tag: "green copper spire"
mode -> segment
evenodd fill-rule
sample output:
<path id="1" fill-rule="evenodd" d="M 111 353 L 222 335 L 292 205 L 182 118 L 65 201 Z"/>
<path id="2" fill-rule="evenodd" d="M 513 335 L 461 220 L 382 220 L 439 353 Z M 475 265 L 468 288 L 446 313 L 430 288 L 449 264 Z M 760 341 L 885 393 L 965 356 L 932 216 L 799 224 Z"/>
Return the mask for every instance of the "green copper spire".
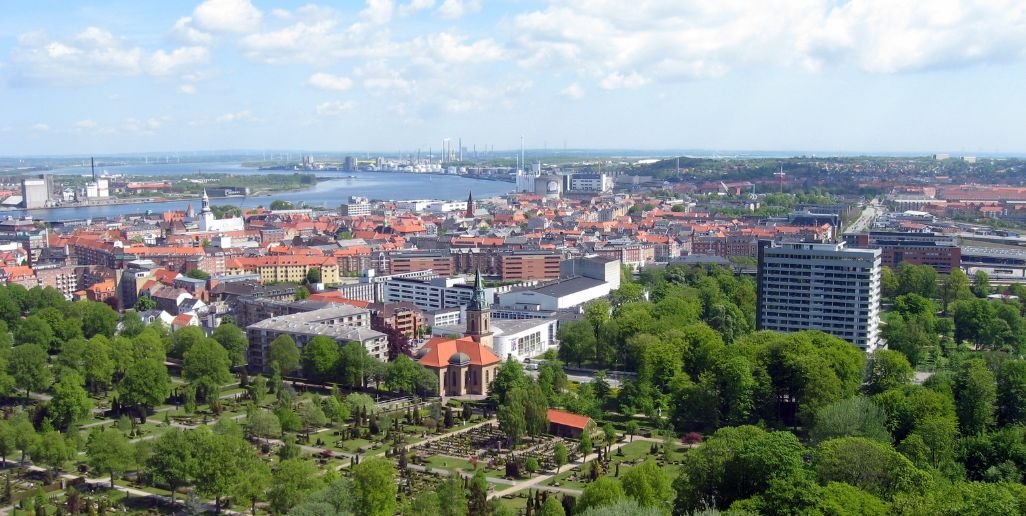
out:
<path id="1" fill-rule="evenodd" d="M 471 302 L 468 309 L 473 310 L 483 310 L 487 309 L 488 305 L 485 294 L 482 277 L 478 268 L 475 273 L 475 279 L 473 295 Z"/>

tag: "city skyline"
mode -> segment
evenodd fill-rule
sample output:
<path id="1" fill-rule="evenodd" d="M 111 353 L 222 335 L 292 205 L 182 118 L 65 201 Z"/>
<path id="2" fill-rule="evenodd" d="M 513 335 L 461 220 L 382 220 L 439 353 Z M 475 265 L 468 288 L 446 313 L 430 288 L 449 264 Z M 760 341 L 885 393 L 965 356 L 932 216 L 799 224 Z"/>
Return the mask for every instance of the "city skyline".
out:
<path id="1" fill-rule="evenodd" d="M 1017 29 L 1026 19 L 1026 8 L 1014 2 L 880 2 L 876 0 L 718 3 L 651 1 L 636 5 L 607 1 L 372 0 L 325 6 L 285 1 L 214 0 L 148 5 L 115 0 L 68 7 L 59 2 L 13 1 L 0 22 L 0 93 L 7 115 L 0 120 L 0 155 L 93 154 L 229 149 L 436 150 L 444 137 L 461 138 L 466 148 L 516 149 L 522 134 L 529 148 L 712 149 L 753 151 L 1014 154 L 1026 151 L 1017 134 L 1026 103 L 1014 90 L 1025 79 L 1026 35 Z"/>

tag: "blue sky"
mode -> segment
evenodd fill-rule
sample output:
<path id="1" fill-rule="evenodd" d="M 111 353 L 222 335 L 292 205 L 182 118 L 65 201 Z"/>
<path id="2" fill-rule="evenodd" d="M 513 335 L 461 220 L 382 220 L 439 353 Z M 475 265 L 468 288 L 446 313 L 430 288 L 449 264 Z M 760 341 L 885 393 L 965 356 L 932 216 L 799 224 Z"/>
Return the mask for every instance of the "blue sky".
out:
<path id="1" fill-rule="evenodd" d="M 232 149 L 280 149 L 409 151 L 439 147 L 442 138 L 462 138 L 466 147 L 516 149 L 523 134 L 528 147 L 748 150 L 785 150 L 807 152 L 946 152 L 974 154 L 1026 152 L 1026 94 L 1026 2 L 1015 0 L 716 0 L 379 0 L 312 3 L 256 0 L 96 1 L 6 0 L 0 28 L 0 155 L 87 154 Z"/>

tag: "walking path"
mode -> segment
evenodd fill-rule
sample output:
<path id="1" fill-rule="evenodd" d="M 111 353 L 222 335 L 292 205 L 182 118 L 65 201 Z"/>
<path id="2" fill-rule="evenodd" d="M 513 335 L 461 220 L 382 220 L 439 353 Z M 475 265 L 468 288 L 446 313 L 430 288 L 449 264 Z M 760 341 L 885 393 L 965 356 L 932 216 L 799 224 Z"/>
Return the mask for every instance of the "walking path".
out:
<path id="1" fill-rule="evenodd" d="M 535 487 L 540 488 L 549 486 L 539 486 L 539 484 L 559 475 L 567 470 L 561 468 L 558 473 L 554 472 L 549 474 L 541 475 L 522 482 L 518 482 L 508 488 L 498 491 L 492 492 L 488 497 L 489 499 L 498 498 L 515 493 L 522 490 Z M 582 459 L 568 464 L 572 467 L 582 465 L 594 460 L 599 456 L 597 452 L 587 456 Z M 615 444 L 610 447 L 610 453 L 630 443 L 626 441 L 622 441 Z"/>

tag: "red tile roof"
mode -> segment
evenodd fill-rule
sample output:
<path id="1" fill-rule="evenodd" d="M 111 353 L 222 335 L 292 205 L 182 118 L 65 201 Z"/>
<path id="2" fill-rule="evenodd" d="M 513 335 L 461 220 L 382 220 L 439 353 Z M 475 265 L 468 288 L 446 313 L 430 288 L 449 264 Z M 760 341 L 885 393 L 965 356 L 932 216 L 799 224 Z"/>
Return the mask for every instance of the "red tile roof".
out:
<path id="1" fill-rule="evenodd" d="M 470 365 L 484 366 L 499 363 L 500 359 L 486 347 L 476 342 L 471 337 L 465 337 L 454 339 L 443 337 L 434 337 L 422 346 L 428 351 L 419 359 L 420 363 L 428 367 L 448 367 L 450 357 L 457 353 L 465 353 L 470 359 Z"/>
<path id="2" fill-rule="evenodd" d="M 583 431 L 591 421 L 590 417 L 563 411 L 557 409 L 549 408 L 547 412 L 547 416 L 551 424 L 555 424 L 568 427 L 579 429 Z"/>

